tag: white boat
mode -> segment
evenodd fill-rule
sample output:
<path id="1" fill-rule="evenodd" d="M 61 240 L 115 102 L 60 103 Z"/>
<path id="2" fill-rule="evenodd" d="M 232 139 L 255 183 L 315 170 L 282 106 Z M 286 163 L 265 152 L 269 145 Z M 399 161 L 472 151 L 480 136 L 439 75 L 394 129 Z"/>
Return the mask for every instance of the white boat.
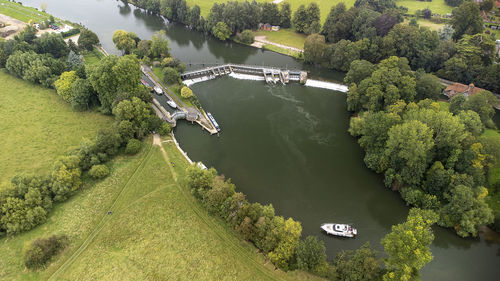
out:
<path id="1" fill-rule="evenodd" d="M 162 95 L 163 93 L 162 89 L 160 87 L 156 86 L 155 85 L 154 90 L 158 95 Z"/>
<path id="2" fill-rule="evenodd" d="M 321 225 L 321 228 L 328 234 L 345 237 L 353 237 L 357 234 L 357 230 L 351 226 L 347 224 L 342 224 L 326 223 Z"/>
<path id="3" fill-rule="evenodd" d="M 177 107 L 176 103 L 172 100 L 168 100 L 167 103 L 169 106 L 175 109 L 177 108 Z"/>

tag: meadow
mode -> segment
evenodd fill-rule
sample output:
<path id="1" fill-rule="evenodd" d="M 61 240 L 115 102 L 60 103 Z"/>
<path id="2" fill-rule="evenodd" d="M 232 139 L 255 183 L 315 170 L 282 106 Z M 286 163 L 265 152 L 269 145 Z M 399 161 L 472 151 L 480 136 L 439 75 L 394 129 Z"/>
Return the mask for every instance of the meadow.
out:
<path id="1" fill-rule="evenodd" d="M 70 105 L 62 100 L 53 89 L 48 89 L 14 77 L 4 71 L 0 71 L 0 115 L 2 120 L 0 124 L 0 152 L 0 186 L 4 186 L 9 183 L 12 177 L 20 173 L 44 173 L 49 171 L 57 157 L 63 155 L 73 147 L 78 146 L 83 138 L 94 138 L 96 133 L 99 129 L 111 126 L 113 119 L 96 112 L 89 111 L 83 112 L 74 112 Z"/>
<path id="2" fill-rule="evenodd" d="M 307 36 L 304 34 L 300 34 L 296 33 L 293 29 L 280 29 L 278 32 L 274 31 L 259 30 L 253 33 L 256 36 L 266 36 L 266 39 L 275 43 L 276 43 L 302 49 L 304 48 L 304 43 Z"/>
<path id="3" fill-rule="evenodd" d="M 3 14 L 19 20 L 27 23 L 31 20 L 35 22 L 40 22 L 49 19 L 50 15 L 44 12 L 37 10 L 33 8 L 24 6 L 18 3 L 5 0 L 0 0 L 0 14 Z"/>
<path id="4" fill-rule="evenodd" d="M 396 4 L 399 6 L 403 6 L 408 8 L 408 13 L 410 14 L 414 14 L 418 10 L 422 10 L 428 8 L 432 11 L 433 14 L 437 14 L 444 15 L 451 12 L 453 8 L 453 7 L 447 5 L 444 0 L 433 0 L 430 2 L 426 2 L 414 0 L 396 0 Z"/>
<path id="5" fill-rule="evenodd" d="M 151 145 L 151 138 L 145 139 L 143 150 L 136 156 L 119 157 L 110 163 L 112 174 L 101 182 L 89 182 L 81 191 L 66 202 L 57 206 L 46 223 L 24 234 L 0 240 L 0 250 L 7 258 L 0 260 L 0 280 L 37 280 L 41 279 L 64 280 L 320 280 L 315 277 L 300 271 L 286 273 L 274 269 L 254 247 L 241 239 L 219 219 L 210 216 L 182 183 L 188 163 L 167 136 L 162 144 L 164 149 Z M 33 238 L 63 233 L 70 237 L 70 246 L 45 269 L 37 272 L 25 270 L 22 261 L 22 247 Z M 108 210 L 112 211 L 111 215 L 106 214 Z"/>

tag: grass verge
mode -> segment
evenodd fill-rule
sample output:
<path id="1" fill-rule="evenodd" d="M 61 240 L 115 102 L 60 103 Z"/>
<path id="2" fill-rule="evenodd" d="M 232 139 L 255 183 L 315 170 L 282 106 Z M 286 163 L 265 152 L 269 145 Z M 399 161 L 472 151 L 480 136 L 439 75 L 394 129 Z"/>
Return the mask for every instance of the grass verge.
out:
<path id="1" fill-rule="evenodd" d="M 273 31 L 269 31 L 259 30 L 254 32 L 255 36 L 266 36 L 266 40 L 276 43 L 297 48 L 303 50 L 305 41 L 307 36 L 305 34 L 301 34 L 296 32 L 292 29 L 282 29 L 277 32 Z"/>
<path id="2" fill-rule="evenodd" d="M 3 14 L 27 23 L 31 20 L 35 22 L 40 22 L 49 19 L 50 15 L 46 13 L 31 7 L 27 7 L 22 5 L 18 3 L 5 0 L 0 0 L 0 14 Z"/>
<path id="3" fill-rule="evenodd" d="M 44 173 L 48 171 L 57 157 L 64 154 L 73 147 L 79 145 L 83 138 L 94 138 L 99 129 L 111 126 L 113 118 L 94 112 L 76 112 L 52 90 L 14 77 L 4 71 L 0 71 L 0 114 L 1 118 L 0 127 L 0 152 L 0 164 L 0 187 L 6 185 L 14 175 L 21 173 Z"/>
<path id="4" fill-rule="evenodd" d="M 84 55 L 85 63 L 87 66 L 95 64 L 99 62 L 104 56 L 101 52 L 94 47 L 92 51 L 85 52 Z"/>
<path id="5" fill-rule="evenodd" d="M 302 53 L 291 50 L 278 47 L 274 45 L 268 44 L 267 44 L 262 47 L 263 49 L 275 52 L 293 57 L 297 59 L 301 59 L 303 58 Z"/>

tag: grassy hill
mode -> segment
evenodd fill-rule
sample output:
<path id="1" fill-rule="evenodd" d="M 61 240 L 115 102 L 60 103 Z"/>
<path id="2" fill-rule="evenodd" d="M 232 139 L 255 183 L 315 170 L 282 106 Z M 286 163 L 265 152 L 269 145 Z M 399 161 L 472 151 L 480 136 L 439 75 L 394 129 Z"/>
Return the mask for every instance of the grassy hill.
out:
<path id="1" fill-rule="evenodd" d="M 271 264 L 266 264 L 262 255 L 256 253 L 256 249 L 238 238 L 224 223 L 208 214 L 181 183 L 188 163 L 169 139 L 164 139 L 163 150 L 158 146 L 153 146 L 148 138 L 141 153 L 133 157 L 121 157 L 112 162 L 112 175 L 101 182 L 88 184 L 82 191 L 65 203 L 58 205 L 47 223 L 16 237 L 0 240 L 0 250 L 5 258 L 0 261 L 0 280 L 32 280 L 47 279 L 52 276 L 54 280 L 314 280 L 318 278 L 302 272 L 287 273 L 276 271 Z M 22 262 L 22 248 L 25 243 L 35 238 L 53 234 L 67 234 L 71 240 L 70 246 L 46 269 L 39 272 L 25 271 Z M 107 210 L 111 210 L 113 215 L 106 215 Z"/>
<path id="2" fill-rule="evenodd" d="M 0 114 L 1 118 L 0 127 L 0 163 L 0 188 L 6 185 L 14 175 L 21 173 L 42 173 L 48 171 L 57 157 L 62 155 L 72 147 L 76 146 L 85 138 L 93 138 L 99 128 L 109 127 L 113 123 L 113 118 L 94 112 L 76 112 L 72 110 L 71 106 L 58 97 L 54 90 L 45 88 L 17 78 L 0 70 Z"/>

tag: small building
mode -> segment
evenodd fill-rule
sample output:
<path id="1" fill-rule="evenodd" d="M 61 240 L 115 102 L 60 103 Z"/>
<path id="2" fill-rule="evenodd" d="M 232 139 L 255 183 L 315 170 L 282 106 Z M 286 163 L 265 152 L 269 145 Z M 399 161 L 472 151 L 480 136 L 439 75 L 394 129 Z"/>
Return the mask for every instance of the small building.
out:
<path id="1" fill-rule="evenodd" d="M 467 97 L 475 94 L 483 90 L 485 90 L 484 89 L 476 87 L 472 83 L 468 85 L 463 84 L 459 83 L 455 83 L 447 86 L 443 92 L 443 94 L 447 96 L 448 98 L 452 98 L 457 95 L 461 94 Z"/>
<path id="2" fill-rule="evenodd" d="M 264 24 L 259 24 L 259 29 L 267 31 L 271 31 L 272 27 L 272 25 L 268 23 Z"/>
<path id="3" fill-rule="evenodd" d="M 500 0 L 496 0 L 495 3 L 495 7 L 498 9 L 500 9 Z"/>
<path id="4" fill-rule="evenodd" d="M 279 31 L 280 30 L 280 26 L 272 26 L 271 29 L 273 31 Z"/>

